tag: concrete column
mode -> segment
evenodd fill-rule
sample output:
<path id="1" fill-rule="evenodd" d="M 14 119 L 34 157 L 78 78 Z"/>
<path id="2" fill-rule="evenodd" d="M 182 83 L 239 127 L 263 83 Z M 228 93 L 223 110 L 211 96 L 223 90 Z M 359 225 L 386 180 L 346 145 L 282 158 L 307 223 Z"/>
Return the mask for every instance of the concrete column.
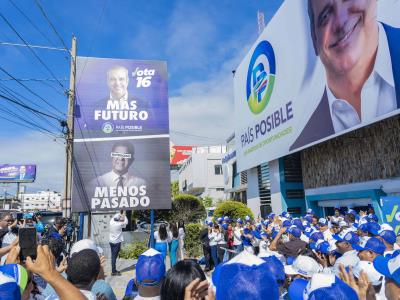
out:
<path id="1" fill-rule="evenodd" d="M 247 186 L 247 206 L 251 209 L 253 213 L 255 218 L 257 218 L 260 214 L 260 204 L 261 206 L 259 194 L 258 177 L 257 167 L 247 170 L 247 177 L 248 181 Z"/>
<path id="2" fill-rule="evenodd" d="M 270 161 L 269 164 L 270 179 L 271 191 L 271 203 L 272 211 L 275 213 L 281 214 L 283 211 L 287 209 L 283 202 L 283 198 L 282 195 L 280 178 L 279 159 L 275 159 L 277 160 Z"/>

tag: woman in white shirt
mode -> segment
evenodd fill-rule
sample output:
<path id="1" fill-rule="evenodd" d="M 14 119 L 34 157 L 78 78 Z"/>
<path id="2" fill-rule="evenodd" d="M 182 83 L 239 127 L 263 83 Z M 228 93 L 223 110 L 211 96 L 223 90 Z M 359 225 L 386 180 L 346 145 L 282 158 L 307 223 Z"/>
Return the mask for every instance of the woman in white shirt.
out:
<path id="1" fill-rule="evenodd" d="M 166 258 L 167 254 L 168 245 L 169 241 L 169 237 L 167 233 L 166 226 L 163 224 L 161 224 L 158 230 L 154 233 L 155 245 L 155 249 L 161 253 L 164 259 Z"/>
<path id="2" fill-rule="evenodd" d="M 220 262 L 218 256 L 218 245 L 222 240 L 225 244 L 224 236 L 221 232 L 218 224 L 215 224 L 213 228 L 209 228 L 209 232 L 208 236 L 210 241 L 209 243 L 211 250 L 211 254 L 214 264 L 215 268 Z"/>
<path id="3" fill-rule="evenodd" d="M 185 258 L 184 247 L 185 229 L 184 221 L 181 218 L 178 223 L 179 244 L 178 255 L 179 253 L 179 260 L 183 260 Z"/>

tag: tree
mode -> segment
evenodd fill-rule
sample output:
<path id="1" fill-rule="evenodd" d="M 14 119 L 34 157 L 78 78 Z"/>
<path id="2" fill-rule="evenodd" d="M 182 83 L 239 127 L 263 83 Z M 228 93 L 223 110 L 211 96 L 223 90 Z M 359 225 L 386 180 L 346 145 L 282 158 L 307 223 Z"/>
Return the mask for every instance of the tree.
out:
<path id="1" fill-rule="evenodd" d="M 173 181 L 171 184 L 171 194 L 173 200 L 178 194 L 179 196 L 179 182 L 177 181 Z"/>
<path id="2" fill-rule="evenodd" d="M 206 197 L 202 198 L 203 205 L 207 208 L 212 206 L 213 204 L 213 199 L 209 196 L 204 196 Z"/>
<path id="3" fill-rule="evenodd" d="M 197 222 L 205 217 L 206 214 L 204 205 L 199 198 L 189 194 L 180 194 L 175 197 L 172 203 L 171 218 L 174 221 L 178 221 L 182 219 L 185 223 L 192 223 Z"/>
<path id="4" fill-rule="evenodd" d="M 227 216 L 232 219 L 235 220 L 239 218 L 244 219 L 247 215 L 253 218 L 253 214 L 251 210 L 247 206 L 240 202 L 231 200 L 232 201 L 226 201 L 219 204 L 217 206 L 214 213 L 214 217 L 215 219 L 219 217 Z"/>

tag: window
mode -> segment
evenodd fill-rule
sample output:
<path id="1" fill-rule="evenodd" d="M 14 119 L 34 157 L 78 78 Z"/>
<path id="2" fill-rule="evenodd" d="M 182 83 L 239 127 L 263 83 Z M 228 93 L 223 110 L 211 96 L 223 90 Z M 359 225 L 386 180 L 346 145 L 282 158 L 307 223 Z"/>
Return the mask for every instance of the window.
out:
<path id="1" fill-rule="evenodd" d="M 215 175 L 222 175 L 222 165 L 214 165 Z"/>

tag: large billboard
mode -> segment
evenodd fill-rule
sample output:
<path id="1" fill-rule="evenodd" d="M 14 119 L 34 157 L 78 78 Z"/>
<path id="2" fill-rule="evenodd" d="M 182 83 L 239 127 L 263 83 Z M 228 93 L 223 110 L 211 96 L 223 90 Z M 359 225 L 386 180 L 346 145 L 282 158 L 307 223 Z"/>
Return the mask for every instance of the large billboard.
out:
<path id="1" fill-rule="evenodd" d="M 72 212 L 154 209 L 169 209 L 171 205 L 170 188 L 168 103 L 167 74 L 166 63 L 162 61 L 145 61 L 83 57 L 77 57 L 76 98 L 74 132 L 74 153 L 72 207 Z"/>
<path id="2" fill-rule="evenodd" d="M 242 171 L 308 147 L 400 113 L 400 27 L 400 1 L 328 0 L 289 0 L 284 2 L 236 70 L 234 80 L 235 116 L 235 133 L 237 152 L 238 170 Z"/>
<path id="3" fill-rule="evenodd" d="M 4 165 L 0 165 L 0 182 L 12 183 L 23 182 L 32 182 L 35 180 L 36 176 L 36 165 L 28 164 L 29 165 L 23 164 L 2 164 Z"/>

